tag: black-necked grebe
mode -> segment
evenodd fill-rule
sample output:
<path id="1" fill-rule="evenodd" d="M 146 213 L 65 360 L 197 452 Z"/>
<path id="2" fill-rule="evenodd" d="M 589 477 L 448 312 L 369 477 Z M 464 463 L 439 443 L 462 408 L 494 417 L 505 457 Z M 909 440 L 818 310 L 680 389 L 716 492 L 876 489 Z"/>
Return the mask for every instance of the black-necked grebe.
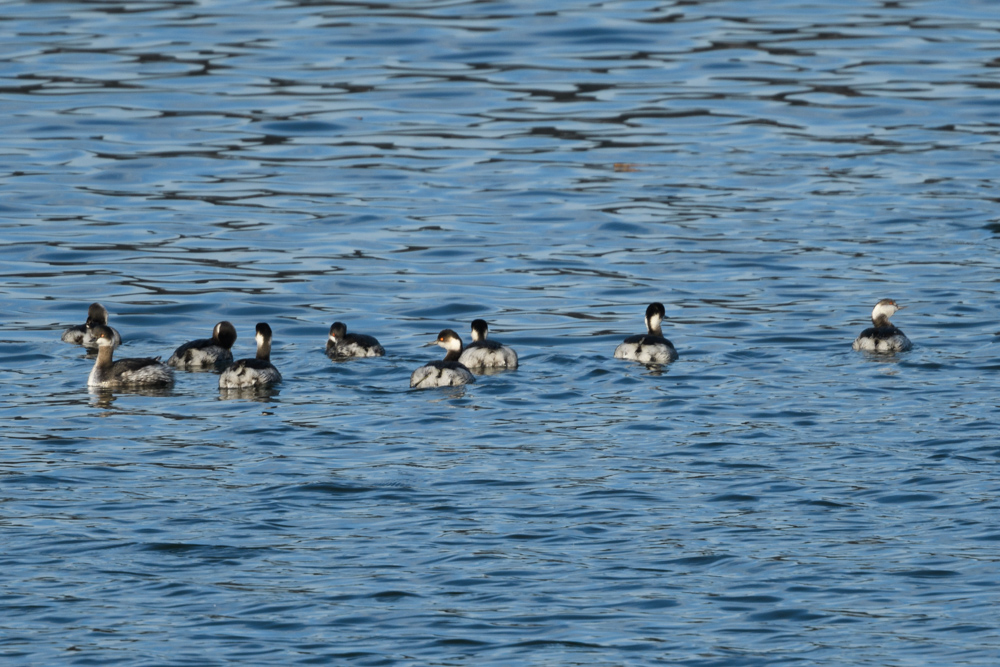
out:
<path id="1" fill-rule="evenodd" d="M 882 299 L 876 305 L 871 314 L 873 326 L 864 330 L 853 342 L 852 348 L 857 351 L 880 352 L 895 352 L 909 350 L 912 346 L 911 342 L 900 329 L 891 324 L 889 318 L 896 312 L 904 307 L 898 305 L 893 299 Z"/>
<path id="2" fill-rule="evenodd" d="M 117 348 L 121 343 L 121 338 L 118 331 L 108 326 L 108 312 L 102 304 L 94 303 L 89 306 L 87 319 L 84 324 L 71 327 L 65 330 L 61 337 L 63 341 L 84 346 L 89 349 L 98 349 L 97 339 L 92 332 L 93 327 L 99 325 L 107 326 L 112 331 L 112 346 Z"/>
<path id="3" fill-rule="evenodd" d="M 488 323 L 481 319 L 476 319 L 471 324 L 471 333 L 472 341 L 468 347 L 464 349 L 458 361 L 470 369 L 477 368 L 501 368 L 516 369 L 518 365 L 518 356 L 513 349 L 494 340 L 488 340 Z"/>
<path id="4" fill-rule="evenodd" d="M 462 343 L 460 337 L 452 330 L 446 329 L 441 331 L 436 339 L 428 343 L 427 346 L 436 344 L 446 349 L 447 353 L 443 360 L 432 362 L 417 369 L 412 374 L 410 380 L 410 388 L 424 388 L 463 385 L 475 382 L 475 378 L 466 366 L 462 365 L 458 360 L 462 352 Z"/>
<path id="5" fill-rule="evenodd" d="M 98 349 L 97 359 L 88 379 L 88 385 L 92 387 L 110 388 L 126 386 L 171 386 L 174 381 L 172 369 L 160 362 L 158 358 L 126 358 L 113 362 L 114 334 L 111 328 L 97 323 L 89 329 L 95 339 Z"/>
<path id="6" fill-rule="evenodd" d="M 219 388 L 241 388 L 264 387 L 282 380 L 279 372 L 270 361 L 270 356 L 272 337 L 272 331 L 267 323 L 257 323 L 256 328 L 256 334 L 257 350 L 256 357 L 238 360 L 223 371 L 219 377 Z"/>
<path id="7" fill-rule="evenodd" d="M 200 339 L 188 342 L 178 347 L 167 361 L 169 365 L 179 368 L 197 368 L 225 364 L 231 364 L 233 360 L 231 349 L 237 338 L 237 333 L 234 326 L 229 321 L 222 321 L 215 325 L 210 339 Z"/>
<path id="8" fill-rule="evenodd" d="M 665 309 L 661 303 L 656 302 L 649 305 L 646 310 L 645 321 L 648 333 L 629 337 L 619 344 L 614 353 L 615 358 L 637 361 L 646 364 L 661 364 L 671 362 L 677 359 L 679 355 L 671 342 L 662 336 L 661 323 L 665 315 Z"/>
<path id="9" fill-rule="evenodd" d="M 368 357 L 383 356 L 386 352 L 376 338 L 363 334 L 347 333 L 346 324 L 336 321 L 331 327 L 326 345 L 326 354 L 332 359 L 341 359 L 355 357 Z"/>

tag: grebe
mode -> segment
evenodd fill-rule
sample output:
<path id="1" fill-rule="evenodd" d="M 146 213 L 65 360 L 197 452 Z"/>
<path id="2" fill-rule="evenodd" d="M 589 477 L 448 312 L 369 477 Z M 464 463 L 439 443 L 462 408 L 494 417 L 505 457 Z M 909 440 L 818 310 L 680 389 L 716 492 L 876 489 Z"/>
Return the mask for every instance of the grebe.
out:
<path id="1" fill-rule="evenodd" d="M 336 321 L 331 327 L 326 345 L 326 354 L 332 359 L 336 359 L 356 357 L 368 357 L 383 356 L 386 352 L 377 339 L 371 336 L 361 334 L 347 333 L 346 324 Z"/>
<path id="2" fill-rule="evenodd" d="M 63 341 L 84 346 L 89 349 L 98 349 L 97 339 L 90 330 L 97 325 L 108 326 L 108 313 L 104 306 L 99 303 L 94 303 L 89 306 L 87 319 L 84 324 L 71 327 L 65 330 L 61 337 Z M 118 331 L 112 328 L 108 327 L 111 331 L 113 347 L 121 345 L 121 338 Z"/>
<path id="3" fill-rule="evenodd" d="M 619 344 L 614 353 L 615 358 L 637 361 L 646 364 L 657 364 L 668 363 L 678 359 L 678 354 L 672 343 L 662 336 L 661 323 L 665 315 L 664 306 L 658 302 L 654 302 L 647 307 L 645 317 L 648 334 L 629 337 Z"/>
<path id="4" fill-rule="evenodd" d="M 900 329 L 891 324 L 889 318 L 896 312 L 905 306 L 899 306 L 893 299 L 882 299 L 877 303 L 872 312 L 872 318 L 873 326 L 864 330 L 853 342 L 852 348 L 857 351 L 882 352 L 895 352 L 909 350 L 912 346 L 911 342 Z"/>
<path id="5" fill-rule="evenodd" d="M 157 358 L 129 358 L 113 361 L 114 334 L 111 328 L 104 325 L 96 324 L 90 330 L 95 339 L 98 349 L 97 359 L 88 379 L 88 386 L 107 388 L 126 386 L 170 386 L 174 383 L 173 371 Z"/>
<path id="6" fill-rule="evenodd" d="M 233 325 L 227 321 L 223 321 L 216 324 L 213 330 L 211 338 L 191 341 L 179 346 L 168 360 L 166 364 L 179 368 L 194 368 L 224 364 L 231 364 L 233 360 L 231 349 L 237 338 L 237 333 Z"/>
<path id="7" fill-rule="evenodd" d="M 475 378 L 469 370 L 462 364 L 458 360 L 462 352 L 462 343 L 460 337 L 452 330 L 446 329 L 441 331 L 436 339 L 424 346 L 438 345 L 446 349 L 447 353 L 443 360 L 432 362 L 415 370 L 412 374 L 410 380 L 410 388 L 424 388 L 462 385 L 476 382 Z"/>
<path id="8" fill-rule="evenodd" d="M 487 340 L 488 326 L 486 320 L 476 319 L 471 324 L 471 332 L 472 342 L 462 353 L 458 361 L 469 368 L 501 368 L 516 369 L 518 365 L 518 356 L 513 349 L 494 340 Z"/>
<path id="9" fill-rule="evenodd" d="M 262 387 L 281 381 L 281 376 L 279 372 L 271 363 L 269 358 L 271 349 L 272 333 L 271 329 L 267 323 L 257 323 L 256 330 L 257 351 L 256 357 L 238 360 L 223 371 L 219 379 L 219 388 L 239 388 Z"/>

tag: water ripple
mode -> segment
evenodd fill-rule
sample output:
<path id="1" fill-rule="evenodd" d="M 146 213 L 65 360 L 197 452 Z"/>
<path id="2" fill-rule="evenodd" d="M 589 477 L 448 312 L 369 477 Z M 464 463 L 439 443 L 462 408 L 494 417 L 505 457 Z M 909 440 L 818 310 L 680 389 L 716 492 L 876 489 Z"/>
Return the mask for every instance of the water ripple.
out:
<path id="1" fill-rule="evenodd" d="M 299 663 L 623 664 L 668 661 L 695 665 L 994 664 L 1000 640 L 994 571 L 996 471 L 997 238 L 996 18 L 985 3 L 576 3 L 520 4 L 455 1 L 370 4 L 161 1 L 143 4 L 31 3 L 7 6 L 0 86 L 6 130 L 0 139 L 3 404 L 0 654 L 26 664 L 143 662 L 160 664 Z M 170 391 L 86 391 L 93 356 L 58 340 L 94 300 L 106 304 L 125 341 L 117 356 L 162 356 L 228 318 L 238 329 L 237 357 L 253 354 L 253 324 L 267 320 L 275 333 L 273 358 L 286 380 L 271 391 L 219 392 L 214 372 L 180 372 Z M 467 336 L 475 317 L 520 354 L 521 366 L 448 391 L 409 391 L 408 374 L 442 352 L 422 346 L 444 327 Z M 666 304 L 665 332 L 682 354 L 668 369 L 611 360 L 620 339 L 643 331 L 643 311 L 651 300 Z M 876 300 L 888 295 L 909 306 L 893 319 L 916 343 L 912 352 L 888 358 L 850 351 Z M 332 363 L 322 352 L 332 322 L 380 337 L 384 358 Z"/>

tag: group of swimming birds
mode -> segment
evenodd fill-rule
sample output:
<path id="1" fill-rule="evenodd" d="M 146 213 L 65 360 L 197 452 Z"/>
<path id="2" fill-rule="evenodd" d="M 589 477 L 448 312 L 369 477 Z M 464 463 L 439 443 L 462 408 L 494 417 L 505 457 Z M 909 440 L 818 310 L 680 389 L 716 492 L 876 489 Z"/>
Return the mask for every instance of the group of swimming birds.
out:
<path id="1" fill-rule="evenodd" d="M 257 353 L 255 357 L 233 361 L 231 349 L 237 338 L 235 327 L 228 320 L 217 323 L 210 338 L 191 341 L 178 347 L 164 365 L 159 358 L 130 358 L 113 360 L 113 350 L 122 343 L 119 333 L 108 325 L 108 311 L 98 302 L 90 306 L 86 323 L 66 329 L 61 340 L 98 350 L 97 358 L 88 380 L 88 386 L 103 388 L 173 385 L 173 369 L 222 368 L 218 387 L 225 389 L 265 387 L 281 381 L 281 374 L 270 360 L 272 332 L 268 323 L 257 323 L 256 330 Z M 444 329 L 426 346 L 437 345 L 448 351 L 443 360 L 434 361 L 418 368 L 411 374 L 410 388 L 422 388 L 463 385 L 476 382 L 472 370 L 515 369 L 518 365 L 518 357 L 514 349 L 488 338 L 488 323 L 477 318 L 471 325 L 471 344 L 464 348 L 459 334 L 450 329 Z M 649 305 L 645 314 L 647 333 L 626 338 L 615 350 L 614 357 L 650 365 L 670 363 L 679 357 L 674 345 L 662 335 L 661 325 L 665 315 L 664 305 L 657 302 Z M 872 327 L 865 329 L 853 343 L 853 350 L 888 353 L 908 350 L 912 345 L 903 332 L 890 323 L 889 318 L 902 307 L 891 299 L 881 299 L 872 311 Z M 347 332 L 346 325 L 336 322 L 331 326 L 325 352 L 332 359 L 342 359 L 383 356 L 386 352 L 375 337 Z"/>

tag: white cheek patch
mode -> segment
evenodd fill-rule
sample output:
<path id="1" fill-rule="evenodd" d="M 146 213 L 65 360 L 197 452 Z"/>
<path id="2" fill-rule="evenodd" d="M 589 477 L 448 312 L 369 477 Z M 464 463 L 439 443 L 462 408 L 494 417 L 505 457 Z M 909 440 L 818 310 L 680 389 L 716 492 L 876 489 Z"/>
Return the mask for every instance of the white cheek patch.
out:
<path id="1" fill-rule="evenodd" d="M 873 311 L 872 318 L 875 319 L 882 315 L 886 316 L 887 318 L 892 316 L 898 308 L 891 304 L 877 304 Z"/>

